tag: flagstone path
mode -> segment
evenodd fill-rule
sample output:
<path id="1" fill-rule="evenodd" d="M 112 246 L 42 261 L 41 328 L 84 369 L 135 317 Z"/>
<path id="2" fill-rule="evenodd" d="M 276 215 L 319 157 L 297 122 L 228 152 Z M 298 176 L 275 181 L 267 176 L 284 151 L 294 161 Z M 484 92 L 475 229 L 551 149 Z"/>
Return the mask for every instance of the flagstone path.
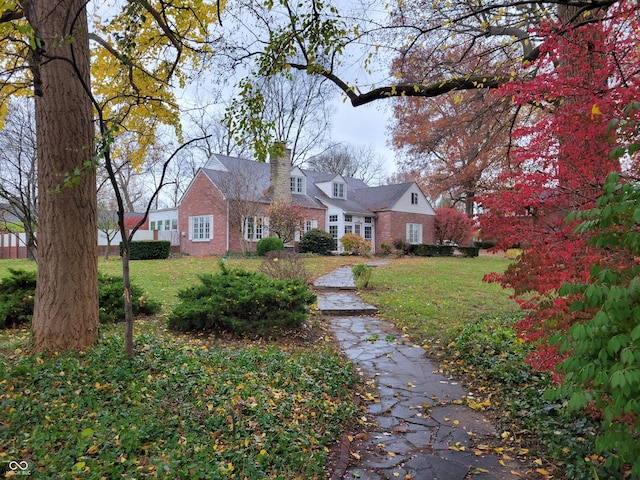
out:
<path id="1" fill-rule="evenodd" d="M 402 333 L 389 323 L 372 316 L 377 310 L 375 306 L 364 303 L 357 294 L 350 267 L 343 267 L 317 279 L 314 285 L 318 298 L 318 307 L 324 315 L 330 316 L 331 328 L 347 356 L 355 365 L 367 383 L 376 390 L 372 401 L 367 406 L 366 431 L 343 441 L 340 461 L 331 480 L 348 479 L 375 480 L 390 479 L 421 480 L 512 479 L 528 477 L 526 469 L 514 459 L 496 454 L 483 440 L 498 435 L 494 427 L 482 413 L 467 406 L 467 398 L 473 398 L 458 382 L 440 373 L 438 367 L 425 354 L 422 348 L 409 342 Z"/>

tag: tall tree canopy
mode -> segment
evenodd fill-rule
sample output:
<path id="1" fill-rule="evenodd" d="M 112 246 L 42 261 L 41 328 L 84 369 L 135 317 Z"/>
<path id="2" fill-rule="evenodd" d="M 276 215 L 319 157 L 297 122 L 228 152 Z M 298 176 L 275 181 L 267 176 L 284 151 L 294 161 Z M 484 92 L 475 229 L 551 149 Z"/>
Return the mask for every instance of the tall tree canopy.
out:
<path id="1" fill-rule="evenodd" d="M 0 127 L 7 110 L 7 98 L 17 94 L 35 94 L 38 155 L 39 224 L 38 229 L 38 279 L 32 328 L 34 350 L 58 351 L 71 348 L 82 349 L 94 343 L 97 337 L 98 310 L 97 279 L 97 212 L 95 168 L 100 155 L 111 151 L 119 128 L 137 135 L 139 147 L 134 163 L 143 161 L 146 146 L 153 144 L 154 128 L 160 122 L 178 126 L 178 111 L 172 88 L 185 85 L 191 72 L 203 66 L 211 47 L 210 26 L 216 22 L 224 2 L 196 2 L 188 8 L 178 2 L 120 1 L 105 13 L 90 4 L 95 22 L 88 22 L 87 2 L 80 0 L 62 0 L 57 2 L 2 0 L 0 7 Z M 94 141 L 94 113 L 98 119 L 99 142 Z"/>

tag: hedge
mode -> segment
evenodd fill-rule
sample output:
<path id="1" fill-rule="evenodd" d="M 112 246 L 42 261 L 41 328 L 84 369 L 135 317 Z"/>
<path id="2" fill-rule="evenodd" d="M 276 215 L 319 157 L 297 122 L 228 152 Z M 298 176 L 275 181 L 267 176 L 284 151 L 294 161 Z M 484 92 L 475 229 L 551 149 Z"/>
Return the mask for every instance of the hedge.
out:
<path id="1" fill-rule="evenodd" d="M 142 241 L 132 241 L 130 245 L 130 260 L 166 259 L 169 257 L 171 245 L 170 241 L 158 240 L 146 240 Z M 121 257 L 123 253 L 123 246 L 121 241 L 119 248 Z"/>

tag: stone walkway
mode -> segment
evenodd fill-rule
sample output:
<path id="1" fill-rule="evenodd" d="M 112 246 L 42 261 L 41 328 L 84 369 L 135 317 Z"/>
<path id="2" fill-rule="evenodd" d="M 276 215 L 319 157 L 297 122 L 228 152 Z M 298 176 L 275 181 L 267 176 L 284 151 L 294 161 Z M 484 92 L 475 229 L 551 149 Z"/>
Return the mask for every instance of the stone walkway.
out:
<path id="1" fill-rule="evenodd" d="M 390 324 L 370 315 L 375 311 L 375 307 L 362 302 L 356 293 L 350 266 L 336 270 L 318 279 L 314 284 L 318 298 L 318 308 L 330 318 L 332 330 L 350 360 L 354 363 L 365 380 L 376 392 L 367 408 L 366 431 L 343 443 L 343 450 L 337 471 L 333 473 L 332 480 L 345 479 L 377 480 L 386 479 L 425 480 L 506 479 L 529 478 L 524 467 L 511 458 L 493 453 L 483 440 L 497 435 L 496 430 L 480 411 L 473 410 L 466 404 L 471 395 L 454 380 L 438 373 L 438 367 L 426 357 L 423 349 L 407 341 L 400 332 Z"/>

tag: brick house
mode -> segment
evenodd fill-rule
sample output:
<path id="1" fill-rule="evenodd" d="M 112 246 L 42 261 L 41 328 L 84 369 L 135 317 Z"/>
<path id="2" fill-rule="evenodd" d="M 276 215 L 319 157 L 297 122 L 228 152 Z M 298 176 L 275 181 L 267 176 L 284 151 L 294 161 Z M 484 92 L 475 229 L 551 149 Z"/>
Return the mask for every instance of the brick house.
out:
<path id="1" fill-rule="evenodd" d="M 339 240 L 345 233 L 353 233 L 371 241 L 374 251 L 379 250 L 381 243 L 400 238 L 410 243 L 434 243 L 434 229 L 435 211 L 415 182 L 374 187 L 370 187 L 358 179 L 293 167 L 288 153 L 282 158 L 273 158 L 270 163 L 259 163 L 255 161 L 220 155 L 213 155 L 204 167 L 199 170 L 184 194 L 178 207 L 178 229 L 180 233 L 180 249 L 182 253 L 199 256 L 208 255 L 222 255 L 228 252 L 253 251 L 259 239 L 268 236 L 268 206 L 275 201 L 291 202 L 303 209 L 305 217 L 305 231 L 317 227 L 331 233 L 336 242 L 336 250 L 342 250 Z"/>

